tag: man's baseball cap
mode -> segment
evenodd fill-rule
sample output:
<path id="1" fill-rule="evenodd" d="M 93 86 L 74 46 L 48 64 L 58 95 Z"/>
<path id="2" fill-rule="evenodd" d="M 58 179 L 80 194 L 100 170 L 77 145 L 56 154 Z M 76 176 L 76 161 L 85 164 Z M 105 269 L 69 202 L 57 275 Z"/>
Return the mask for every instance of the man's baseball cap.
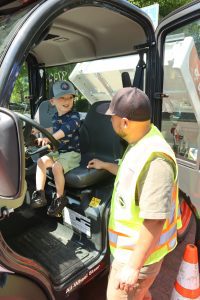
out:
<path id="1" fill-rule="evenodd" d="M 143 121 L 150 120 L 151 118 L 151 106 L 150 101 L 147 95 L 141 90 L 135 87 L 127 87 L 125 88 L 121 88 L 113 97 L 110 103 L 111 104 L 107 103 L 102 104 L 97 107 L 97 112 L 108 115 L 113 116 L 111 115 L 116 115 L 122 118 L 126 118 L 130 120 L 137 121 Z"/>
<path id="2" fill-rule="evenodd" d="M 53 85 L 52 89 L 53 93 L 53 96 L 56 98 L 62 97 L 63 95 L 68 94 L 76 95 L 76 92 L 74 87 L 72 83 L 68 81 L 56 81 Z"/>

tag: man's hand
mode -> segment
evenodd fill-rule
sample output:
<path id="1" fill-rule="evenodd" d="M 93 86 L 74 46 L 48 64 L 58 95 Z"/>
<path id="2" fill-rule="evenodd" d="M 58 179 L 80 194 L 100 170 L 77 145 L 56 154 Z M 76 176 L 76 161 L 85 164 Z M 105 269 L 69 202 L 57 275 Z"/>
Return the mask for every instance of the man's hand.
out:
<path id="1" fill-rule="evenodd" d="M 104 169 L 104 164 L 106 164 L 102 161 L 98 159 L 94 159 L 90 161 L 89 162 L 87 166 L 88 169 L 92 168 L 97 169 Z"/>
<path id="2" fill-rule="evenodd" d="M 45 138 L 38 138 L 37 140 L 38 146 L 44 146 L 50 143 L 50 140 L 48 138 L 44 137 Z"/>
<path id="3" fill-rule="evenodd" d="M 117 174 L 118 169 L 118 165 L 114 163 L 111 163 L 99 160 L 100 159 L 93 159 L 90 161 L 89 162 L 87 166 L 88 169 L 92 168 L 97 169 L 102 169 L 106 170 L 111 173 L 115 175 Z"/>
<path id="4" fill-rule="evenodd" d="M 131 292 L 135 287 L 136 287 L 139 275 L 139 271 L 128 265 L 124 265 L 121 270 L 120 270 L 116 276 L 116 284 L 115 288 L 118 289 L 123 290 L 127 293 Z"/>

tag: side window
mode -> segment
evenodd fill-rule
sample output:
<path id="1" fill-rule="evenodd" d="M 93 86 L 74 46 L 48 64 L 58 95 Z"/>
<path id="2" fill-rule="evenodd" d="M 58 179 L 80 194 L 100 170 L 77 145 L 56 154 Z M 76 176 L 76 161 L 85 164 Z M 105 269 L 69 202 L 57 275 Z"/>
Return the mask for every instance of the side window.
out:
<path id="1" fill-rule="evenodd" d="M 16 81 L 13 91 L 11 95 L 9 106 L 10 110 L 24 114 L 25 114 L 30 117 L 31 116 L 30 111 L 29 89 L 28 70 L 27 65 L 25 62 L 22 67 L 19 75 Z"/>
<path id="2" fill-rule="evenodd" d="M 175 152 L 177 157 L 188 161 L 196 163 L 197 159 L 199 139 L 200 109 L 200 40 L 199 36 L 200 26 L 199 22 L 193 22 L 167 35 L 165 42 L 164 57 L 164 85 L 163 89 L 165 94 L 168 94 L 168 98 L 163 98 L 162 117 L 162 132 L 166 139 L 171 145 Z"/>

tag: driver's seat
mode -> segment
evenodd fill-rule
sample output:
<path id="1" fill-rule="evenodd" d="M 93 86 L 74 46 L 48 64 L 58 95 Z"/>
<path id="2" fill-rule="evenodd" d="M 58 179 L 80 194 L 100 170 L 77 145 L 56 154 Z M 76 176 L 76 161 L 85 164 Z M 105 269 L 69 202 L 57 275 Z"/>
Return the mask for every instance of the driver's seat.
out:
<path id="1" fill-rule="evenodd" d="M 111 121 L 109 116 L 103 115 L 96 112 L 97 106 L 103 103 L 107 103 L 110 101 L 100 101 L 102 102 L 97 102 L 92 105 L 81 127 L 80 133 L 81 155 L 81 161 L 80 166 L 72 170 L 65 174 L 66 184 L 67 182 L 67 187 L 78 188 L 82 188 L 89 187 L 105 179 L 111 175 L 110 173 L 104 170 L 87 169 L 87 164 L 91 159 L 96 158 L 110 162 L 114 162 L 114 161 L 122 156 L 124 149 L 122 141 L 113 130 Z"/>
<path id="2" fill-rule="evenodd" d="M 42 102 L 41 102 L 35 114 L 34 119 L 37 122 L 43 127 L 46 128 L 48 128 L 52 127 L 52 120 L 53 116 L 56 112 L 57 111 L 55 106 L 52 105 L 50 100 L 46 100 Z"/>

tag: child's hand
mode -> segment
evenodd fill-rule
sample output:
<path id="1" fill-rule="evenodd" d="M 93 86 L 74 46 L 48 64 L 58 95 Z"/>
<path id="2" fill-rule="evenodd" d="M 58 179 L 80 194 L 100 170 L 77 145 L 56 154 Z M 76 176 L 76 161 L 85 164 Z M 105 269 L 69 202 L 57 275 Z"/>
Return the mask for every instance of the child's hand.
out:
<path id="1" fill-rule="evenodd" d="M 35 135 L 39 133 L 41 132 L 35 128 L 34 127 L 31 131 L 31 134 Z"/>
<path id="2" fill-rule="evenodd" d="M 46 138 L 38 138 L 37 140 L 38 146 L 44 146 L 50 143 L 50 140 L 49 139 L 45 137 Z"/>

